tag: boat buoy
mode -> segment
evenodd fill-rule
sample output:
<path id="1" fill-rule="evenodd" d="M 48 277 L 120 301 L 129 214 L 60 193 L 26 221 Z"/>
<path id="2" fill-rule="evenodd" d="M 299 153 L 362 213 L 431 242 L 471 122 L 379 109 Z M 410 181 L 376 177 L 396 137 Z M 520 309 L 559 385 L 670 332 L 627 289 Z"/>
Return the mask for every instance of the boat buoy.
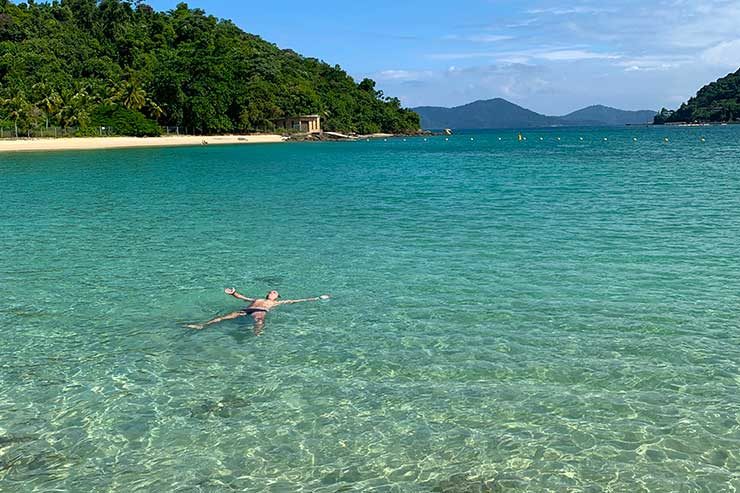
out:
<path id="1" fill-rule="evenodd" d="M 387 139 L 384 139 L 384 142 L 387 142 Z"/>
<path id="2" fill-rule="evenodd" d="M 498 137 L 498 140 L 500 141 L 503 139 L 500 137 Z"/>
<path id="3" fill-rule="evenodd" d="M 445 141 L 449 141 L 449 139 L 447 138 L 445 138 Z"/>
<path id="4" fill-rule="evenodd" d="M 473 141 L 474 141 L 474 138 L 471 137 L 470 140 Z"/>
<path id="5" fill-rule="evenodd" d="M 561 138 L 559 137 L 556 138 L 557 141 L 561 141 Z"/>
<path id="6" fill-rule="evenodd" d="M 424 142 L 427 142 L 427 138 L 424 138 Z"/>
<path id="7" fill-rule="evenodd" d="M 703 142 L 705 142 L 705 138 L 703 137 L 701 137 L 700 141 Z"/>
<path id="8" fill-rule="evenodd" d="M 404 142 L 406 142 L 408 140 L 404 138 L 403 141 Z"/>
<path id="9" fill-rule="evenodd" d="M 583 137 L 579 137 L 579 140 L 582 141 L 585 139 Z"/>
<path id="10" fill-rule="evenodd" d="M 527 139 L 527 137 L 523 137 L 523 140 L 526 141 Z"/>
<path id="11" fill-rule="evenodd" d="M 666 137 L 665 136 L 664 141 L 665 143 L 669 143 L 669 139 Z"/>
<path id="12" fill-rule="evenodd" d="M 603 141 L 604 139 L 604 141 L 608 141 L 608 138 L 604 137 Z"/>
<path id="13" fill-rule="evenodd" d="M 540 137 L 539 140 L 542 141 L 544 140 L 543 137 Z"/>
<path id="14" fill-rule="evenodd" d="M 633 142 L 637 142 L 638 139 L 633 137 L 632 141 L 633 139 Z"/>

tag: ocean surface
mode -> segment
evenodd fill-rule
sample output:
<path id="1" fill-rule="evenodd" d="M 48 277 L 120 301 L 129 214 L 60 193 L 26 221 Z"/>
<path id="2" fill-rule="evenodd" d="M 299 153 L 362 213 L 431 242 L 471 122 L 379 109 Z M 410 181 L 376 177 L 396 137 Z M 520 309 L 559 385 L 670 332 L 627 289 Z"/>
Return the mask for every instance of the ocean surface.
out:
<path id="1" fill-rule="evenodd" d="M 520 143 L 512 131 L 373 141 L 18 154 L 0 156 L 0 492 L 141 492 L 302 491 L 453 492 L 500 491 L 729 492 L 740 489 L 740 127 L 529 130 Z M 332 300 L 283 306 L 268 315 L 264 333 L 255 337 L 250 319 L 241 318 L 197 331 L 183 327 L 245 306 L 222 291 L 231 286 L 254 297 L 276 288 L 285 299 L 331 294 Z"/>

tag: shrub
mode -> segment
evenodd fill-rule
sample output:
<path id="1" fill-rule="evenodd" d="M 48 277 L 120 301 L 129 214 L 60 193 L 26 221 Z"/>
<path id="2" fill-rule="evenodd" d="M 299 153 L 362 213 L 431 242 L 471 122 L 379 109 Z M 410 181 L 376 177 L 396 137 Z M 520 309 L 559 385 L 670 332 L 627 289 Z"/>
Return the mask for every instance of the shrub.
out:
<path id="1" fill-rule="evenodd" d="M 155 121 L 147 118 L 140 112 L 128 109 L 122 106 L 113 104 L 99 105 L 92 111 L 89 127 L 96 131 L 101 127 L 106 127 L 106 134 L 143 137 L 146 136 L 157 136 L 161 135 L 161 130 Z"/>

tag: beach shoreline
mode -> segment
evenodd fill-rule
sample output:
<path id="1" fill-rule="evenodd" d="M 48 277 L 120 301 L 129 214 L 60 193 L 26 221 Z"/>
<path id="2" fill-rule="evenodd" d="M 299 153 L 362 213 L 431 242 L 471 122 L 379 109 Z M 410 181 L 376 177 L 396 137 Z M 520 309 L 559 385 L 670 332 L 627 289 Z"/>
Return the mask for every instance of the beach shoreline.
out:
<path id="1" fill-rule="evenodd" d="M 54 138 L 25 138 L 0 140 L 0 153 L 9 152 L 27 152 L 50 151 L 79 150 L 96 150 L 153 147 L 166 147 L 208 145 L 250 144 L 265 143 L 280 143 L 285 141 L 284 137 L 274 134 L 246 134 L 244 135 L 195 136 L 183 136 L 137 137 L 76 137 Z"/>

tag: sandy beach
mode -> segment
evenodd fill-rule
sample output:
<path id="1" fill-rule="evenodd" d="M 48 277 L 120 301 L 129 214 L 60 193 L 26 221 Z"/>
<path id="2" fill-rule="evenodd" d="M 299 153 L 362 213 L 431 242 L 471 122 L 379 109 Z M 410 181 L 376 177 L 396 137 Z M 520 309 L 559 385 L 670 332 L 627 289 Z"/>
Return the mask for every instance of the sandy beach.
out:
<path id="1" fill-rule="evenodd" d="M 0 152 L 50 151 L 73 150 L 84 150 L 147 147 L 187 146 L 208 144 L 209 145 L 269 143 L 282 143 L 285 139 L 281 135 L 266 134 L 250 135 L 196 136 L 129 137 L 99 137 L 43 139 L 14 139 L 0 140 Z"/>

